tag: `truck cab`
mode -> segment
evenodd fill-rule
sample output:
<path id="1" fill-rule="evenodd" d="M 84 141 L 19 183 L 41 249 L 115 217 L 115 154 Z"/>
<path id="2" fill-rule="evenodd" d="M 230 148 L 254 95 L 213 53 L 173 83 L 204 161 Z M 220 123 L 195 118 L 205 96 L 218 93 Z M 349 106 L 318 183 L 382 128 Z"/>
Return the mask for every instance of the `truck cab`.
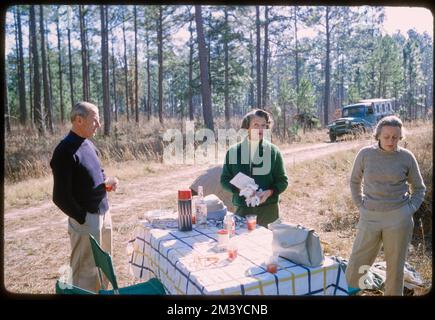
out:
<path id="1" fill-rule="evenodd" d="M 357 103 L 345 106 L 341 109 L 341 117 L 328 124 L 328 132 L 331 142 L 335 142 L 338 137 L 347 134 L 354 134 L 363 133 L 367 131 L 371 131 L 380 119 L 385 116 L 390 115 L 394 113 L 393 106 L 393 99 L 369 99 L 367 100 L 361 100 Z"/>

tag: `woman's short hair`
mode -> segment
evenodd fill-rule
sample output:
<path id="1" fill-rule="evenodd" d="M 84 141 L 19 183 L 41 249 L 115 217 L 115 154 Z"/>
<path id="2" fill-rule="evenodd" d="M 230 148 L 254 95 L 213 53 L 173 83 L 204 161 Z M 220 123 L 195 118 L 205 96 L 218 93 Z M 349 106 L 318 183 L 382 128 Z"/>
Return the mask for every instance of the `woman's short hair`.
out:
<path id="1" fill-rule="evenodd" d="M 85 118 L 89 115 L 90 111 L 98 112 L 98 108 L 93 104 L 88 102 L 83 101 L 77 103 L 72 107 L 70 115 L 71 122 L 74 122 L 75 118 L 78 116 Z"/>
<path id="2" fill-rule="evenodd" d="M 381 131 L 384 126 L 399 127 L 401 130 L 401 135 L 400 139 L 404 138 L 404 134 L 403 125 L 402 121 L 396 116 L 387 116 L 383 118 L 378 122 L 374 131 L 374 137 L 378 142 Z"/>
<path id="3" fill-rule="evenodd" d="M 264 118 L 266 121 L 267 127 L 265 128 L 270 129 L 271 129 L 273 123 L 272 116 L 270 113 L 262 109 L 253 109 L 244 116 L 242 120 L 241 128 L 244 129 L 249 129 L 251 119 L 255 116 Z"/>

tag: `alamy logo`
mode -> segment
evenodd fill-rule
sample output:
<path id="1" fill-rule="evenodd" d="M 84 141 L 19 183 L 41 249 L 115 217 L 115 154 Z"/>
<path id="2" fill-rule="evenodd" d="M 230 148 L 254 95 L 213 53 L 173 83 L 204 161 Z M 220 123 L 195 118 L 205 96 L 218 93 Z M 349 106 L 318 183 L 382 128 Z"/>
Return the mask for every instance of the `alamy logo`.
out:
<path id="1" fill-rule="evenodd" d="M 248 135 L 248 130 L 244 129 L 237 131 L 234 129 L 217 129 L 217 138 L 213 131 L 206 128 L 202 128 L 195 131 L 193 121 L 185 121 L 185 134 L 179 129 L 167 129 L 163 136 L 163 141 L 169 143 L 164 147 L 163 158 L 164 164 L 211 164 L 215 165 L 223 163 L 229 146 L 245 141 Z M 261 155 L 258 147 L 254 152 L 249 143 L 242 143 L 240 155 L 235 148 L 230 149 L 228 156 L 228 164 L 252 164 L 252 174 L 257 175 L 265 175 L 270 173 L 271 167 L 271 147 L 267 144 L 263 144 L 262 153 Z M 271 141 L 271 129 L 263 129 L 262 140 Z M 250 132 L 252 137 L 258 137 L 260 132 L 258 129 L 251 129 Z"/>

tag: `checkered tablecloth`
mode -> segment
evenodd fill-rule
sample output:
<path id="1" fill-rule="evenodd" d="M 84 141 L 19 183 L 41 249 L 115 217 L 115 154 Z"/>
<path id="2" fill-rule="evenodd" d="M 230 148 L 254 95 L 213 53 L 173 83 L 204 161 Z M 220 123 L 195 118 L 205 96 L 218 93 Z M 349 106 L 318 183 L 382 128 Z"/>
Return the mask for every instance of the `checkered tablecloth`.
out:
<path id="1" fill-rule="evenodd" d="M 259 226 L 253 231 L 249 232 L 243 227 L 236 229 L 236 235 L 231 239 L 237 242 L 238 248 L 238 256 L 234 261 L 229 261 L 227 252 L 215 252 L 215 246 L 217 242 L 217 228 L 213 226 L 205 228 L 198 228 L 194 226 L 192 231 L 182 232 L 173 227 L 164 229 L 154 228 L 147 221 L 140 221 L 136 227 L 134 237 L 130 242 L 130 271 L 137 279 L 146 280 L 156 276 L 163 284 L 169 293 L 175 295 L 328 295 L 347 295 L 347 285 L 343 270 L 337 262 L 326 256 L 322 267 L 311 268 L 299 265 L 280 257 L 278 261 L 278 271 L 274 274 L 267 272 L 265 263 L 272 251 L 272 231 Z"/>

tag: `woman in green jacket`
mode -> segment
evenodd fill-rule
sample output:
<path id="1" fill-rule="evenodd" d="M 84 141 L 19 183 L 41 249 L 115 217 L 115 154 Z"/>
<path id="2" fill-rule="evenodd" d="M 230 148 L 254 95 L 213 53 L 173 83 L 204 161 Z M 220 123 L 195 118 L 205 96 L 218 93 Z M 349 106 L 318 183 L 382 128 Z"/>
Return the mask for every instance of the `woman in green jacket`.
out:
<path id="1" fill-rule="evenodd" d="M 248 136 L 241 142 L 230 147 L 226 154 L 225 161 L 220 181 L 223 188 L 233 194 L 232 201 L 236 209 L 236 214 L 242 216 L 253 214 L 257 214 L 257 223 L 265 227 L 270 223 L 279 218 L 279 194 L 283 192 L 288 186 L 288 178 L 286 173 L 283 159 L 278 147 L 273 144 L 269 141 L 263 138 L 263 129 L 270 129 L 272 119 L 269 113 L 260 109 L 254 109 L 245 115 L 242 121 L 242 129 L 248 129 Z M 256 183 L 262 191 L 257 193 L 260 201 L 258 206 L 252 207 L 247 205 L 245 197 L 239 195 L 240 190 L 231 184 L 230 180 L 239 173 L 240 172 L 254 179 Z"/>

